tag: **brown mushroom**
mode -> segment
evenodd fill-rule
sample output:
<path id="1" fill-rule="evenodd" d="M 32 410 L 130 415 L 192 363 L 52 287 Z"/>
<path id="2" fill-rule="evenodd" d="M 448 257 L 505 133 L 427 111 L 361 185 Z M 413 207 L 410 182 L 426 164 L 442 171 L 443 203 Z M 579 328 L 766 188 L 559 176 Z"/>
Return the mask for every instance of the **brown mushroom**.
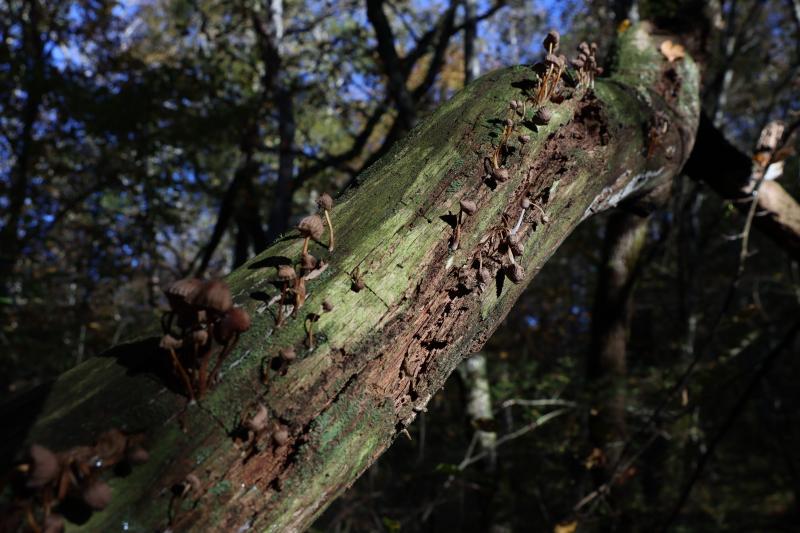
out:
<path id="1" fill-rule="evenodd" d="M 167 320 L 166 324 L 162 323 L 163 329 L 165 333 L 170 331 L 172 318 L 177 316 L 178 320 L 178 325 L 181 329 L 190 327 L 197 317 L 191 303 L 203 284 L 202 280 L 195 278 L 185 278 L 174 282 L 164 289 L 171 311 L 163 316 Z"/>
<path id="2" fill-rule="evenodd" d="M 320 315 L 313 313 L 308 313 L 305 320 L 304 325 L 305 326 L 307 335 L 306 340 L 306 344 L 309 350 L 313 350 L 315 346 L 315 339 L 313 333 L 313 324 L 319 320 Z"/>
<path id="3" fill-rule="evenodd" d="M 278 315 L 276 323 L 276 327 L 280 327 L 283 323 L 283 318 L 284 306 L 286 302 L 286 295 L 289 288 L 289 284 L 294 282 L 297 278 L 297 274 L 291 265 L 282 264 L 278 266 L 277 278 L 281 283 L 281 296 L 279 304 Z"/>
<path id="4" fill-rule="evenodd" d="M 82 499 L 90 508 L 96 511 L 102 510 L 106 508 L 112 499 L 112 489 L 107 483 L 101 480 L 96 480 L 90 483 L 82 490 Z"/>
<path id="5" fill-rule="evenodd" d="M 211 280 L 204 283 L 191 302 L 195 307 L 203 309 L 209 314 L 209 318 L 213 320 L 220 317 L 232 307 L 233 303 L 231 293 L 226 283 L 220 280 Z"/>
<path id="6" fill-rule="evenodd" d="M 298 230 L 304 239 L 302 254 L 308 253 L 308 244 L 311 239 L 318 241 L 321 237 L 324 231 L 324 224 L 321 218 L 317 214 L 312 214 L 301 219 L 297 227 Z"/>
<path id="7" fill-rule="evenodd" d="M 551 29 L 547 34 L 543 42 L 544 49 L 549 53 L 554 52 L 558 48 L 560 41 L 560 36 L 557 30 Z"/>
<path id="8" fill-rule="evenodd" d="M 450 247 L 451 250 L 457 250 L 459 246 L 460 242 L 461 229 L 463 222 L 463 214 L 470 216 L 476 212 L 477 208 L 476 203 L 470 200 L 462 199 L 459 204 L 460 208 L 456 225 Z"/>
<path id="9" fill-rule="evenodd" d="M 512 263 L 514 264 L 507 265 L 505 271 L 507 276 L 513 283 L 517 284 L 524 280 L 525 275 L 524 268 L 520 265 L 516 263 Z"/>
<path id="10" fill-rule="evenodd" d="M 59 462 L 56 454 L 47 448 L 38 444 L 32 444 L 28 452 L 30 460 L 27 471 L 26 487 L 37 489 L 41 488 L 55 480 L 60 470 Z"/>

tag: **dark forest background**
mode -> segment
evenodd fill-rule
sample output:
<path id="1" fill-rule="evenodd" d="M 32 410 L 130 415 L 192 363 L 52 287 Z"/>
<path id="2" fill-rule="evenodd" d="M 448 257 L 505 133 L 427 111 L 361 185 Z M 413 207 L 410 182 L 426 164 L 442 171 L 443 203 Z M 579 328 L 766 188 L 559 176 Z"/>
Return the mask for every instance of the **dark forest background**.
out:
<path id="1" fill-rule="evenodd" d="M 653 16 L 679 2 L 519 0 L 268 1 L 264 0 L 0 0 L 0 398 L 5 399 L 43 382 L 120 341 L 154 331 L 165 303 L 160 288 L 187 275 L 222 276 L 252 256 L 315 208 L 320 193 L 336 194 L 416 123 L 474 77 L 501 66 L 533 62 L 541 57 L 541 40 L 549 28 L 559 29 L 566 51 L 584 39 L 597 42 L 603 57 L 613 52 L 614 36 L 640 17 Z M 622 383 L 607 383 L 593 376 L 592 323 L 604 310 L 595 304 L 608 216 L 589 219 L 559 249 L 481 353 L 463 364 L 410 430 L 315 525 L 318 531 L 539 531 L 640 530 L 668 525 L 674 531 L 796 531 L 800 524 L 800 364 L 796 356 L 800 269 L 783 251 L 756 233 L 745 232 L 745 217 L 703 185 L 683 177 L 675 181 L 670 202 L 649 219 L 644 247 L 634 267 L 636 289 Z M 762 132 L 775 120 L 792 125 L 800 112 L 800 0 L 715 0 L 702 6 L 712 29 L 705 46 L 703 93 L 704 114 L 745 154 L 754 155 Z M 599 444 L 592 426 L 611 386 L 624 416 L 613 440 Z M 789 154 L 780 183 L 797 198 L 800 194 L 798 156 Z"/>

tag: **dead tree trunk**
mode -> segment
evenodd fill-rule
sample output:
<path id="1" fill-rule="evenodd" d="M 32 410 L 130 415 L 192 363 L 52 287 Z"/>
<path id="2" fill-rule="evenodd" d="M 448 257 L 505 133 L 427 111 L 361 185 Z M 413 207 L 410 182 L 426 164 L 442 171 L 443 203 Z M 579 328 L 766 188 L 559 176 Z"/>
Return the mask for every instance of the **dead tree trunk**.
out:
<path id="1" fill-rule="evenodd" d="M 480 348 L 510 310 L 523 289 L 580 221 L 629 197 L 644 194 L 679 172 L 691 149 L 699 113 L 697 68 L 689 57 L 668 63 L 644 25 L 622 34 L 617 67 L 609 79 L 598 80 L 594 90 L 564 88 L 556 102 L 546 103 L 553 116 L 544 126 L 511 114 L 508 103 L 535 89 L 535 70 L 518 66 L 483 76 L 442 106 L 367 171 L 333 211 L 337 250 L 331 256 L 324 245 L 313 244 L 310 252 L 330 263 L 328 269 L 308 286 L 308 298 L 297 316 L 278 329 L 268 301 L 275 295 L 276 265 L 299 260 L 302 241 L 288 235 L 228 277 L 236 301 L 251 313 L 253 325 L 228 360 L 217 389 L 184 412 L 185 398 L 170 391 L 152 368 L 165 359 L 155 338 L 120 346 L 63 374 L 56 382 L 6 408 L 2 419 L 17 429 L 1 444 L 5 457 L 21 449 L 22 442 L 38 442 L 56 450 L 87 443 L 109 427 L 146 432 L 150 460 L 125 477 L 112 477 L 113 497 L 105 511 L 94 513 L 84 527 L 90 531 L 112 531 L 125 522 L 130 530 L 302 530 L 387 449 L 464 358 Z M 245 452 L 235 445 L 232 435 L 260 403 L 268 408 L 272 428 Z M 509 117 L 515 129 L 499 159 L 509 173 L 508 181 L 487 177 L 487 167 Z M 299 353 L 284 375 L 269 368 L 279 349 L 291 346 Z M 504 235 L 514 228 L 522 253 L 514 259 L 524 271 L 510 269 Z M 459 246 L 452 250 L 461 199 L 476 203 L 475 214 L 461 217 Z M 304 347 L 306 313 L 320 313 L 313 330 L 315 349 Z M 192 474 L 194 488 L 181 499 L 169 490 Z M 353 277 L 361 277 L 366 287 L 358 292 L 351 289 Z M 321 312 L 323 299 L 335 305 L 332 312 Z M 278 427 L 288 432 L 288 438 L 273 439 Z M 526 196 L 533 205 L 523 212 L 521 202 Z M 479 283 L 480 266 L 490 274 Z"/>

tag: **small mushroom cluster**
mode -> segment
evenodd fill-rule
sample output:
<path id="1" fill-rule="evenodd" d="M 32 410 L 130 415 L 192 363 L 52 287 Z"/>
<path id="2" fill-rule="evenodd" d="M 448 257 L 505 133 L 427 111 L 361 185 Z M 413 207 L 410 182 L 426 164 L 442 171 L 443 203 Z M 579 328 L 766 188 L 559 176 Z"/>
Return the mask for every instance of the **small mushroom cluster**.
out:
<path id="1" fill-rule="evenodd" d="M 578 45 L 578 53 L 576 57 L 570 61 L 573 67 L 577 70 L 578 78 L 578 85 L 583 87 L 594 88 L 594 84 L 595 76 L 600 76 L 603 72 L 602 67 L 598 66 L 596 57 L 597 47 L 597 43 L 593 42 L 590 44 L 584 41 Z"/>
<path id="2" fill-rule="evenodd" d="M 535 100 L 536 107 L 540 107 L 544 103 L 550 99 L 552 95 L 556 92 L 567 62 L 565 55 L 555 55 L 560 45 L 560 34 L 555 30 L 550 30 L 544 38 L 543 45 L 546 54 L 544 61 L 546 70 L 544 75 L 541 79 Z"/>
<path id="3" fill-rule="evenodd" d="M 284 446 L 290 441 L 290 434 L 287 428 L 277 420 L 270 420 L 269 414 L 267 408 L 262 404 L 258 404 L 255 413 L 243 419 L 240 425 L 245 452 L 248 448 L 251 452 L 257 451 L 257 443 L 262 434 L 269 432 L 272 438 L 272 442 L 279 448 Z"/>
<path id="4" fill-rule="evenodd" d="M 17 508 L 32 531 L 58 532 L 63 529 L 64 519 L 58 507 L 66 500 L 79 503 L 90 511 L 99 511 L 107 507 L 112 497 L 112 488 L 103 478 L 103 473 L 123 463 L 132 466 L 141 464 L 149 460 L 149 454 L 143 447 L 143 435 L 129 435 L 118 429 L 110 429 L 100 435 L 93 446 L 77 446 L 62 452 L 54 452 L 44 446 L 37 444 L 31 445 L 24 461 L 15 468 L 16 480 L 15 489 Z"/>
<path id="5" fill-rule="evenodd" d="M 230 290 L 222 280 L 203 281 L 195 278 L 184 278 L 173 283 L 164 290 L 171 309 L 162 316 L 163 336 L 159 346 L 170 355 L 173 370 L 182 383 L 190 400 L 203 397 L 212 384 L 217 382 L 222 364 L 233 349 L 241 334 L 247 331 L 251 324 L 250 316 L 244 309 L 234 306 Z M 210 371 L 212 358 L 216 352 L 216 362 Z"/>
<path id="6" fill-rule="evenodd" d="M 293 264 L 282 264 L 277 266 L 277 277 L 276 282 L 281 291 L 279 301 L 279 306 L 276 321 L 276 327 L 282 327 L 286 316 L 286 307 L 291 305 L 291 316 L 295 317 L 299 309 L 303 307 L 307 294 L 305 282 L 319 277 L 327 268 L 326 262 L 313 256 L 308 249 L 311 240 L 319 242 L 323 235 L 327 226 L 329 233 L 328 251 L 333 252 L 335 247 L 334 232 L 331 217 L 331 211 L 333 207 L 333 199 L 329 194 L 323 193 L 317 201 L 318 207 L 324 218 L 316 213 L 305 217 L 297 224 L 297 229 L 304 241 L 299 263 L 300 270 L 299 274 Z"/>

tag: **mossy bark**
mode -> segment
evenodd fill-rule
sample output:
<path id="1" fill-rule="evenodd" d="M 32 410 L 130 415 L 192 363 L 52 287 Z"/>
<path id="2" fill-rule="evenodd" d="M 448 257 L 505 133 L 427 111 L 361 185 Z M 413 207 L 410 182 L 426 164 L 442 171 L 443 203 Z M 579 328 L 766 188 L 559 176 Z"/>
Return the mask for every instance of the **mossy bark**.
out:
<path id="1" fill-rule="evenodd" d="M 671 179 L 682 166 L 692 146 L 699 112 L 697 71 L 690 57 L 668 64 L 644 25 L 622 34 L 616 74 L 598 81 L 594 90 L 578 89 L 560 103 L 547 102 L 554 116 L 545 127 L 518 119 L 503 162 L 512 177 L 502 184 L 485 181 L 485 159 L 496 149 L 511 99 L 521 99 L 537 77 L 531 68 L 522 66 L 493 72 L 475 81 L 420 124 L 386 156 L 367 170 L 332 211 L 337 247 L 333 255 L 319 242 L 310 251 L 330 264 L 320 278 L 309 282 L 306 305 L 280 329 L 275 327 L 274 307 L 265 304 L 278 290 L 274 283 L 277 263 L 299 260 L 302 240 L 290 233 L 227 278 L 238 304 L 248 309 L 254 321 L 225 366 L 220 384 L 198 404 L 189 406 L 153 369 L 165 359 L 154 338 L 119 347 L 68 372 L 49 387 L 13 405 L 14 414 L 35 412 L 3 446 L 9 454 L 24 442 L 38 442 L 57 450 L 90 441 L 109 426 L 146 433 L 151 460 L 128 476 L 110 479 L 115 494 L 109 509 L 94 514 L 83 527 L 90 531 L 147 531 L 160 530 L 281 531 L 303 530 L 393 442 L 466 355 L 478 350 L 503 319 L 525 287 L 569 233 L 587 216 L 641 195 Z M 544 225 L 539 207 L 527 210 L 517 233 L 525 251 L 517 260 L 526 271 L 519 284 L 502 275 L 506 255 L 483 240 L 496 228 L 516 226 L 526 194 L 548 215 Z M 245 451 L 233 439 L 240 422 L 260 404 L 267 406 L 273 426 Z M 282 347 L 294 346 L 299 355 L 284 375 L 271 371 L 265 385 L 259 371 Z M 450 247 L 460 199 L 470 199 L 478 205 L 477 213 L 464 219 L 458 250 Z M 179 499 L 169 489 L 193 473 L 202 486 Z M 481 289 L 475 281 L 477 251 L 494 278 Z M 321 315 L 314 325 L 315 347 L 307 350 L 304 317 L 311 312 Z M 278 425 L 289 432 L 288 442 L 278 446 L 271 437 Z M 357 269 L 366 287 L 355 293 L 350 283 Z M 333 312 L 321 312 L 323 299 L 335 305 Z M 530 135 L 530 142 L 520 144 L 519 134 Z"/>

